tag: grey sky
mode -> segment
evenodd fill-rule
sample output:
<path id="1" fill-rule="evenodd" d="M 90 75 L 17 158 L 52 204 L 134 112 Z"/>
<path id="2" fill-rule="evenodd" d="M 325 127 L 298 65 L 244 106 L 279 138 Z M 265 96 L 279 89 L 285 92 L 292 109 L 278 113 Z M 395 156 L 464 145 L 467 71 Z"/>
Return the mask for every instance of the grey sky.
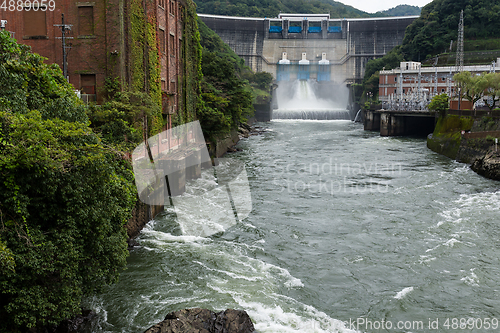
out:
<path id="1" fill-rule="evenodd" d="M 385 10 L 398 6 L 396 5 L 405 4 L 422 7 L 431 2 L 431 0 L 385 0 L 381 1 L 367 0 L 336 0 L 347 5 L 349 5 L 357 9 L 372 13 L 379 11 Z"/>

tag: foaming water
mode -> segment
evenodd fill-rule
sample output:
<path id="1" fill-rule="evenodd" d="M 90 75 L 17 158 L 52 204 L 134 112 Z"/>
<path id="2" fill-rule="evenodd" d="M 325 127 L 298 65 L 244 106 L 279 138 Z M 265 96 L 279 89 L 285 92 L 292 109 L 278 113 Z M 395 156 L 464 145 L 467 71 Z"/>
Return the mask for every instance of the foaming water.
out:
<path id="1" fill-rule="evenodd" d="M 277 96 L 279 109 L 273 110 L 272 119 L 308 119 L 327 120 L 350 119 L 350 113 L 346 110 L 348 93 L 346 86 L 333 88 L 332 86 L 333 91 L 329 92 L 328 98 L 321 97 L 317 92 L 319 85 L 317 82 L 308 80 L 296 80 L 292 83 L 284 82 L 281 83 L 277 90 Z"/>
<path id="2" fill-rule="evenodd" d="M 350 115 L 348 110 L 343 109 L 325 109 L 321 110 L 319 109 L 297 110 L 278 109 L 273 111 L 272 119 L 289 119 L 316 120 L 345 120 L 350 119 Z"/>
<path id="3" fill-rule="evenodd" d="M 127 269 L 121 275 L 118 283 L 106 289 L 103 294 L 86 300 L 86 305 L 98 313 L 88 332 L 140 332 L 164 319 L 167 313 L 185 308 L 202 307 L 218 311 L 230 308 L 247 310 L 258 332 L 375 332 L 384 331 L 348 325 L 359 318 L 375 321 L 391 321 L 395 326 L 398 321 L 424 322 L 424 330 L 384 330 L 388 332 L 427 331 L 429 319 L 439 318 L 440 325 L 448 318 L 500 318 L 500 227 L 498 221 L 500 194 L 498 183 L 478 176 L 466 166 L 429 151 L 423 139 L 382 138 L 376 134 L 364 132 L 361 125 L 345 121 L 303 121 L 281 120 L 260 125 L 268 130 L 262 135 L 251 137 L 240 142 L 241 151 L 227 157 L 245 162 L 252 198 L 252 211 L 248 217 L 213 234 L 201 236 L 181 224 L 174 208 L 170 206 L 146 226 L 137 239 L 139 246 L 131 251 Z M 192 196 L 216 185 L 208 175 L 191 183 L 187 196 Z M 197 218 L 198 211 L 193 210 L 185 221 Z"/>
<path id="4" fill-rule="evenodd" d="M 172 218 L 173 210 L 170 208 L 148 224 L 138 239 L 140 246 L 132 251 L 127 270 L 122 273 L 120 283 L 110 287 L 105 294 L 88 300 L 88 305 L 97 312 L 98 318 L 89 328 L 89 332 L 138 332 L 162 320 L 167 312 L 190 307 L 206 307 L 217 311 L 229 308 L 245 309 L 253 319 L 258 332 L 352 332 L 339 320 L 334 319 L 323 313 L 286 295 L 289 291 L 305 287 L 301 280 L 291 275 L 287 269 L 269 263 L 258 258 L 266 251 L 258 241 L 248 244 L 220 239 L 171 234 L 160 230 L 172 228 L 175 222 Z"/>

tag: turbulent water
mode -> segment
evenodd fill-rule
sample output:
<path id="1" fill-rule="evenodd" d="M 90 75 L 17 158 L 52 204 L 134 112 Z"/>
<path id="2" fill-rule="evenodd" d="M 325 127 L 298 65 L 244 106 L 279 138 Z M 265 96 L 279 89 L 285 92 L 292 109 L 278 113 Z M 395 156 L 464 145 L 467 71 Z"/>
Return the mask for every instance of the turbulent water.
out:
<path id="1" fill-rule="evenodd" d="M 281 82 L 276 92 L 279 109 L 273 110 L 272 119 L 294 119 L 317 120 L 349 120 L 351 117 L 349 113 L 345 108 L 346 107 L 349 93 L 345 86 L 339 86 L 331 92 L 328 99 L 321 98 L 315 93 L 318 89 L 318 83 L 311 80 L 296 80 L 292 82 Z"/>
<path id="2" fill-rule="evenodd" d="M 454 328 L 466 332 L 497 331 L 500 314 L 500 183 L 479 177 L 466 166 L 434 153 L 426 148 L 425 140 L 413 138 L 384 138 L 375 133 L 364 132 L 361 125 L 345 121 L 274 121 L 263 126 L 268 132 L 242 140 L 238 146 L 243 150 L 228 157 L 245 162 L 251 191 L 252 211 L 248 217 L 225 230 L 206 237 L 183 235 L 184 226 L 178 224 L 172 207 L 149 223 L 137 239 L 140 245 L 131 252 L 127 270 L 122 273 L 119 283 L 110 287 L 101 295 L 87 300 L 87 305 L 98 313 L 89 332 L 140 332 L 163 319 L 168 312 L 190 307 L 201 307 L 217 310 L 236 308 L 248 311 L 258 332 L 449 332 Z M 211 175 L 206 175 L 190 185 L 194 192 L 203 190 Z"/>

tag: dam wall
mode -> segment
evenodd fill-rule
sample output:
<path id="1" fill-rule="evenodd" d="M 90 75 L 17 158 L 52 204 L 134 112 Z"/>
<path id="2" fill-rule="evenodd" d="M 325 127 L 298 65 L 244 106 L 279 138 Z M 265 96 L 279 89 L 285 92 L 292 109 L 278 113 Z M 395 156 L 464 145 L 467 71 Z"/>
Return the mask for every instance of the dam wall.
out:
<path id="1" fill-rule="evenodd" d="M 315 17 L 299 16 L 288 18 L 251 18 L 198 14 L 202 21 L 219 35 L 245 62 L 253 70 L 258 72 L 263 71 L 271 73 L 278 80 L 310 79 L 320 81 L 330 81 L 349 84 L 362 81 L 366 64 L 370 60 L 384 56 L 394 47 L 402 43 L 406 27 L 414 21 L 418 16 L 362 19 L 329 19 L 329 15 L 324 17 Z"/>

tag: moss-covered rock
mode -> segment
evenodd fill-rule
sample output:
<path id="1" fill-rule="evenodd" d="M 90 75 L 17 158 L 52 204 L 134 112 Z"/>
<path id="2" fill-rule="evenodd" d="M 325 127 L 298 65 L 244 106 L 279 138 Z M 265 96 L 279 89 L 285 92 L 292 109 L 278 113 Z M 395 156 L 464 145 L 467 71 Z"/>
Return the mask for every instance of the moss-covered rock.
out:
<path id="1" fill-rule="evenodd" d="M 433 134 L 429 135 L 427 141 L 427 145 L 429 149 L 453 159 L 456 159 L 460 146 L 462 137 L 461 132 L 464 131 L 469 131 L 472 127 L 475 120 L 471 117 L 467 117 L 452 115 L 447 115 L 447 116 L 439 118 L 434 130 Z"/>

